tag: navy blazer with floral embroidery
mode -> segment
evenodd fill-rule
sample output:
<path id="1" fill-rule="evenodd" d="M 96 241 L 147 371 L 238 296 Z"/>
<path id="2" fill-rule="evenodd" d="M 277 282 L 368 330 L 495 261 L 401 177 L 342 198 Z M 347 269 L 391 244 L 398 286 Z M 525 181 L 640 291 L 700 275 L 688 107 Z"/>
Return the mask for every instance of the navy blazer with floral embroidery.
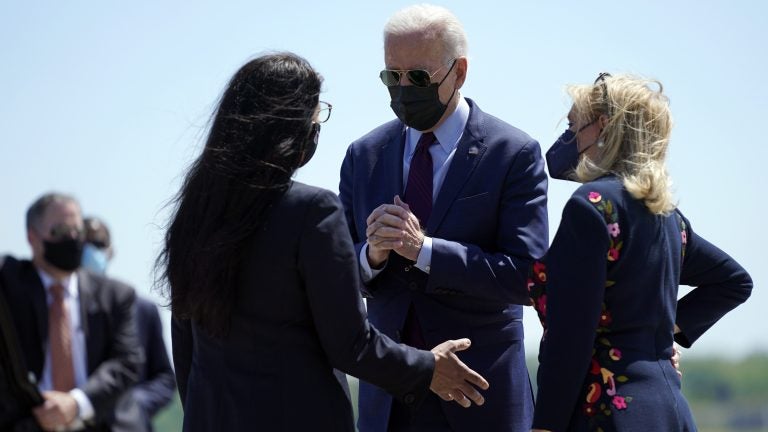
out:
<path id="1" fill-rule="evenodd" d="M 680 380 L 670 362 L 673 339 L 687 348 L 723 315 L 747 299 L 753 283 L 746 271 L 732 258 L 693 232 L 688 221 L 677 210 L 669 215 L 653 215 L 642 202 L 631 197 L 616 177 L 607 176 L 581 186 L 566 204 L 558 230 L 546 258 L 532 267 L 529 287 L 534 305 L 545 329 L 541 344 L 538 393 L 533 427 L 557 431 L 570 430 L 687 430 L 695 428 L 688 406 L 680 391 Z M 679 284 L 698 287 L 677 302 Z M 675 323 L 683 332 L 672 335 Z"/>

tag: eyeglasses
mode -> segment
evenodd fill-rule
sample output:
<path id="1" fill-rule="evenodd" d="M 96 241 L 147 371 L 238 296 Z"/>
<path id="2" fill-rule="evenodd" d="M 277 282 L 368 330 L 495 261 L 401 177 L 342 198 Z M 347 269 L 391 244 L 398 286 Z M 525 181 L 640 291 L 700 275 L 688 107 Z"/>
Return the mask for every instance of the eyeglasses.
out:
<path id="1" fill-rule="evenodd" d="M 420 69 L 408 70 L 395 70 L 385 69 L 380 72 L 379 76 L 384 85 L 391 87 L 399 85 L 404 73 L 410 83 L 418 87 L 428 87 L 432 82 L 432 78 L 440 71 L 449 65 L 446 64 L 441 67 L 431 74 L 428 71 Z M 452 69 L 457 59 L 453 59 L 450 66 Z"/>
<path id="2" fill-rule="evenodd" d="M 67 239 L 84 239 L 85 235 L 84 229 L 81 227 L 77 227 L 64 224 L 59 224 L 52 227 L 50 231 L 50 238 L 55 241 Z"/>
<path id="3" fill-rule="evenodd" d="M 329 103 L 323 101 L 319 101 L 318 106 L 316 113 L 314 123 L 324 123 L 328 121 L 330 117 L 332 109 L 332 105 Z"/>

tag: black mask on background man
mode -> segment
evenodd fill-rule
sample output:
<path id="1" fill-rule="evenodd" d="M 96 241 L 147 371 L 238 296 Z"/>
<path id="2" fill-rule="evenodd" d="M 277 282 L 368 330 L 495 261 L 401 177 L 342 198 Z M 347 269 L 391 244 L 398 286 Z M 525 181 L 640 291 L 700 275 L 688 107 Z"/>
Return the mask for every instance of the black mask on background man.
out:
<path id="1" fill-rule="evenodd" d="M 448 76 L 455 65 L 456 61 L 454 62 L 443 79 L 438 83 L 432 83 L 426 87 L 419 87 L 414 85 L 404 86 L 399 85 L 388 87 L 391 98 L 390 106 L 399 119 L 408 126 L 414 129 L 421 131 L 428 130 L 435 126 L 445 112 L 448 105 L 456 93 L 456 88 L 446 104 L 442 104 L 439 98 L 439 88 Z"/>
<path id="2" fill-rule="evenodd" d="M 55 242 L 44 240 L 44 258 L 47 262 L 55 267 L 64 271 L 73 271 L 80 267 L 84 244 L 82 240 L 78 239 L 63 239 Z"/>

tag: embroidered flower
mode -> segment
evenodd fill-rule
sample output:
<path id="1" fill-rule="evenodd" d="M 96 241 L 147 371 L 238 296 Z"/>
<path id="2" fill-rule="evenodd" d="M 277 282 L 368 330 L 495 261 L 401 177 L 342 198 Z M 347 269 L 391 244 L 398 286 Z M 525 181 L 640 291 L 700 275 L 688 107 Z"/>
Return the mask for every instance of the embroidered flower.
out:
<path id="1" fill-rule="evenodd" d="M 607 225 L 608 231 L 611 236 L 615 238 L 620 234 L 619 224 L 617 223 L 612 223 Z"/>
<path id="2" fill-rule="evenodd" d="M 687 232 L 683 230 L 681 233 L 682 244 L 685 245 L 687 244 Z"/>
<path id="3" fill-rule="evenodd" d="M 591 364 L 590 373 L 594 375 L 598 375 L 600 372 L 600 366 L 596 359 L 593 357 L 591 361 Z"/>
<path id="4" fill-rule="evenodd" d="M 602 392 L 601 387 L 598 383 L 591 383 L 588 388 L 586 396 L 586 403 L 592 404 L 599 400 Z"/>
<path id="5" fill-rule="evenodd" d="M 613 262 L 619 259 L 619 250 L 616 248 L 609 248 L 607 255 L 607 260 Z"/>
<path id="6" fill-rule="evenodd" d="M 612 317 L 610 311 L 606 310 L 603 310 L 600 316 L 600 320 L 599 325 L 602 326 L 606 326 L 610 325 L 612 321 Z"/>
<path id="7" fill-rule="evenodd" d="M 527 281 L 527 286 L 528 292 L 531 292 L 532 287 L 535 286 L 535 285 L 532 279 L 530 278 L 528 278 Z"/>
<path id="8" fill-rule="evenodd" d="M 601 201 L 602 197 L 598 192 L 590 192 L 588 195 L 588 197 L 589 201 L 593 203 L 597 203 Z"/>
<path id="9" fill-rule="evenodd" d="M 535 275 L 540 283 L 546 283 L 547 278 L 546 273 L 546 268 L 545 264 L 539 261 L 536 261 L 533 266 L 533 271 Z"/>
<path id="10" fill-rule="evenodd" d="M 621 359 L 622 355 L 621 351 L 617 348 L 611 348 L 609 351 L 609 356 L 612 360 L 617 361 Z"/>
<path id="11" fill-rule="evenodd" d="M 627 408 L 627 405 L 624 397 L 617 395 L 613 397 L 612 402 L 612 403 L 616 409 L 623 410 Z"/>

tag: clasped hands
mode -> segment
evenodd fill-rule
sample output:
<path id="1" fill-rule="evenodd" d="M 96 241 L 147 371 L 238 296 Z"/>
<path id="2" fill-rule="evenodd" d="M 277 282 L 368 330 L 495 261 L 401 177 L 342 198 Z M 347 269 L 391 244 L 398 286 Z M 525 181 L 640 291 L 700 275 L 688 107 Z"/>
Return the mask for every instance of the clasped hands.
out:
<path id="1" fill-rule="evenodd" d="M 76 418 L 78 411 L 78 407 L 75 398 L 66 392 L 54 391 L 43 392 L 44 402 L 43 404 L 33 409 L 33 414 L 37 422 L 43 430 L 50 431 L 65 430 Z"/>
<path id="2" fill-rule="evenodd" d="M 393 204 L 383 204 L 376 208 L 368 217 L 366 221 L 367 225 L 366 234 L 368 246 L 367 257 L 372 268 L 380 268 L 386 261 L 391 250 L 406 258 L 416 262 L 424 240 L 424 236 L 418 219 L 410 210 L 409 206 L 396 195 Z"/>

